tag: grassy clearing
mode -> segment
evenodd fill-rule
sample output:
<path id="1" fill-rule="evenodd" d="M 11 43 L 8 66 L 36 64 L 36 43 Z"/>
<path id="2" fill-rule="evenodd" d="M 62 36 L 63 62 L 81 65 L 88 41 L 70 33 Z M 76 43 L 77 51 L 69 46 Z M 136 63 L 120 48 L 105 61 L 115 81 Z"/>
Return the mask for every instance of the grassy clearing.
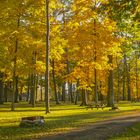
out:
<path id="1" fill-rule="evenodd" d="M 130 113 L 135 113 L 139 111 L 140 109 L 140 103 L 129 103 L 131 104 L 126 103 L 122 103 L 118 105 L 120 109 L 119 111 L 109 111 L 109 108 L 105 108 L 104 110 L 100 109 L 99 110 L 95 109 L 91 110 L 86 110 L 85 107 L 81 107 L 78 105 L 67 105 L 63 104 L 55 106 L 56 105 L 51 105 L 51 113 L 50 113 L 46 115 L 45 113 L 45 109 L 43 104 L 37 104 L 37 107 L 33 108 L 25 103 L 23 103 L 17 104 L 16 111 L 12 112 L 10 110 L 10 104 L 8 103 L 4 105 L 0 105 L 0 140 L 7 140 L 5 139 L 12 140 L 19 140 L 27 138 L 39 137 L 41 136 L 53 134 L 65 131 L 69 131 L 69 130 L 81 127 L 85 127 L 84 126 L 95 122 L 100 121 L 111 118 L 112 117 L 119 116 Z M 20 128 L 19 125 L 21 117 L 30 116 L 35 116 L 33 115 L 39 116 L 37 115 L 41 115 L 45 117 L 46 122 L 46 126 L 42 127 L 26 128 Z"/>
<path id="2" fill-rule="evenodd" d="M 131 127 L 126 129 L 125 132 L 118 136 L 116 136 L 110 139 L 111 140 L 140 140 L 140 123 L 135 124 L 133 127 Z"/>

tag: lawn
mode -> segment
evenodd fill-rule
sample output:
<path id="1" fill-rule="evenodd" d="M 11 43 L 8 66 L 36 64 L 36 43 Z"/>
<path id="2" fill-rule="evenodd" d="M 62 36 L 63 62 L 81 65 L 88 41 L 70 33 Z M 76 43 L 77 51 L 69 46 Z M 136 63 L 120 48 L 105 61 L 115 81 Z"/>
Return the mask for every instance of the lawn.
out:
<path id="1" fill-rule="evenodd" d="M 114 137 L 109 140 L 140 140 L 140 123 L 138 123 L 133 126 L 129 128 L 125 128 L 127 129 L 120 135 Z"/>
<path id="2" fill-rule="evenodd" d="M 0 105 L 0 140 L 7 140 L 5 139 L 12 140 L 30 139 L 32 138 L 39 137 L 47 135 L 52 135 L 58 133 L 65 132 L 63 131 L 68 131 L 82 127 L 98 121 L 102 121 L 110 118 L 127 114 L 139 112 L 140 108 L 140 103 L 121 103 L 118 105 L 120 109 L 119 111 L 109 111 L 109 108 L 105 108 L 104 110 L 100 109 L 99 110 L 95 109 L 91 110 L 91 109 L 86 110 L 85 107 L 81 107 L 78 105 L 73 105 L 67 104 L 69 105 L 63 104 L 57 105 L 57 106 L 53 104 L 51 106 L 51 113 L 47 114 L 45 114 L 45 109 L 43 103 L 39 103 L 35 108 L 33 108 L 25 103 L 16 104 L 16 111 L 12 112 L 10 110 L 10 105 L 11 104 L 7 103 L 3 105 Z M 43 127 L 23 128 L 19 128 L 20 119 L 23 117 L 28 116 L 32 116 L 36 116 L 40 115 L 45 117 L 46 123 L 47 124 Z"/>

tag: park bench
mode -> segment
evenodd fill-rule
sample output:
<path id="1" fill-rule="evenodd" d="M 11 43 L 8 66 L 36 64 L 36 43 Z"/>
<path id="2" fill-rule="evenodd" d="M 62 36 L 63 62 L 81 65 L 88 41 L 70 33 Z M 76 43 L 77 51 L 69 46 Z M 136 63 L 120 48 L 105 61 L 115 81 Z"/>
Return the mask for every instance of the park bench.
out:
<path id="1" fill-rule="evenodd" d="M 99 104 L 95 104 L 95 106 L 97 109 L 97 111 L 100 107 L 102 110 L 106 107 L 106 105 L 102 103 L 97 103 Z"/>
<path id="2" fill-rule="evenodd" d="M 42 116 L 34 116 L 30 117 L 25 117 L 21 118 L 20 126 L 23 127 L 36 126 L 43 126 L 45 123 L 44 117 Z"/>
<path id="3" fill-rule="evenodd" d="M 94 105 L 92 104 L 87 104 L 86 109 L 89 110 L 87 109 L 92 109 L 93 110 Z"/>
<path id="4" fill-rule="evenodd" d="M 102 111 L 106 106 L 106 104 L 101 102 L 97 104 L 88 104 L 86 107 L 87 110 L 90 109 L 94 110 L 93 109 L 93 108 L 97 108 L 97 110 L 100 108 L 102 108 Z"/>
<path id="5" fill-rule="evenodd" d="M 135 103 L 139 100 L 135 98 L 131 99 L 132 104 L 133 103 Z"/>

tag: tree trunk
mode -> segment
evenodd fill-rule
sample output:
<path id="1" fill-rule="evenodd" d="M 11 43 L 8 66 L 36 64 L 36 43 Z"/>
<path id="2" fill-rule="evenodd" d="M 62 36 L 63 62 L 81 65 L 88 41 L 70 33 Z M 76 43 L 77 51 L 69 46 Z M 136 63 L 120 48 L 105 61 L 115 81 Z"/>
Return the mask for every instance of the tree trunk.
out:
<path id="1" fill-rule="evenodd" d="M 130 66 L 128 64 L 127 69 L 127 82 L 128 94 L 128 101 L 131 101 L 131 87 L 130 74 Z"/>
<path id="2" fill-rule="evenodd" d="M 127 100 L 126 99 L 126 72 L 127 74 L 126 65 L 126 55 L 124 53 L 124 61 L 123 74 L 123 101 Z"/>
<path id="3" fill-rule="evenodd" d="M 31 82 L 30 84 L 31 79 L 30 81 L 30 75 L 28 75 L 27 88 L 27 96 L 26 101 L 28 102 L 29 101 L 30 93 L 30 86 Z"/>
<path id="4" fill-rule="evenodd" d="M 86 106 L 87 104 L 87 94 L 85 89 L 82 89 L 82 97 L 81 95 L 82 99 L 82 102 L 80 106 Z"/>
<path id="5" fill-rule="evenodd" d="M 34 74 L 31 74 L 31 89 L 30 102 L 32 105 L 32 107 L 35 107 L 35 78 Z"/>
<path id="6" fill-rule="evenodd" d="M 32 64 L 34 67 L 32 71 L 32 73 L 30 77 L 31 85 L 31 87 L 30 92 L 31 90 L 30 97 L 30 102 L 32 105 L 32 107 L 35 107 L 36 96 L 35 91 L 36 93 L 36 74 L 35 70 L 36 58 L 36 51 L 32 51 L 34 52 L 31 54 L 33 54 L 32 59 Z"/>
<path id="7" fill-rule="evenodd" d="M 18 103 L 19 102 L 19 98 L 18 85 L 18 76 L 16 76 L 15 79 L 15 103 Z"/>
<path id="8" fill-rule="evenodd" d="M 114 90 L 113 77 L 113 70 L 109 70 L 108 83 L 108 89 L 107 102 L 107 106 L 110 107 L 114 107 Z M 114 56 L 110 55 L 107 57 L 109 58 L 109 62 L 107 63 L 112 64 L 113 62 L 113 57 Z"/>
<path id="9" fill-rule="evenodd" d="M 120 91 L 121 93 L 120 86 L 120 81 L 121 83 L 120 76 L 120 68 L 118 62 L 117 63 L 117 71 L 118 69 L 117 73 L 118 77 L 117 75 L 117 90 L 118 88 L 117 93 L 117 102 L 119 102 L 120 98 Z"/>
<path id="10" fill-rule="evenodd" d="M 3 75 L 4 74 L 0 73 L 0 104 L 3 104 L 4 102 L 4 93 L 3 82 L 3 78 L 2 80 L 3 76 Z"/>
<path id="11" fill-rule="evenodd" d="M 76 106 L 78 102 L 79 93 L 78 89 L 75 96 L 77 96 L 75 98 L 75 102 L 74 102 Z"/>
<path id="12" fill-rule="evenodd" d="M 62 85 L 62 101 L 65 102 L 66 102 L 66 98 L 65 87 L 66 84 L 65 81 Z"/>
<path id="13" fill-rule="evenodd" d="M 36 75 L 35 78 L 35 90 L 36 100 L 37 102 L 38 96 L 38 75 Z"/>
<path id="14" fill-rule="evenodd" d="M 102 88 L 102 82 L 100 80 L 99 92 L 99 100 L 102 101 L 104 100 L 104 96 L 103 96 L 101 88 Z"/>
<path id="15" fill-rule="evenodd" d="M 97 82 L 97 71 L 95 67 L 94 70 L 94 79 L 95 77 L 94 82 L 95 82 L 94 89 L 95 99 L 95 103 L 98 104 L 98 95 Z M 97 58 L 96 49 L 96 44 L 97 44 L 95 40 L 94 42 L 95 47 L 94 52 L 95 55 L 94 58 L 95 63 Z M 95 37 L 96 35 L 96 21 L 94 18 L 94 27 Z M 94 8 L 96 9 L 96 2 L 95 0 L 95 4 Z"/>
<path id="16" fill-rule="evenodd" d="M 14 64 L 13 69 L 13 91 L 12 98 L 11 111 L 14 111 L 15 109 L 15 105 L 14 102 L 15 104 L 15 100 L 16 86 L 16 76 L 17 62 L 17 58 L 16 54 L 17 56 L 18 43 L 18 39 L 17 37 L 15 44 L 14 56 L 13 63 Z M 17 30 L 19 28 L 20 24 L 20 18 L 18 18 L 17 21 Z"/>
<path id="17" fill-rule="evenodd" d="M 124 73 L 123 78 L 123 101 L 127 100 L 126 99 L 126 78 Z"/>
<path id="18" fill-rule="evenodd" d="M 131 101 L 131 92 L 130 83 L 131 85 L 130 80 L 130 67 L 127 63 L 126 54 L 124 54 L 124 62 L 126 70 L 127 86 L 127 91 L 128 101 Z"/>
<path id="19" fill-rule="evenodd" d="M 97 70 L 95 68 L 94 73 L 95 82 L 94 89 L 95 99 L 95 103 L 98 104 L 98 95 L 97 82 Z"/>
<path id="20" fill-rule="evenodd" d="M 61 104 L 59 102 L 57 90 L 56 84 L 55 71 L 55 62 L 53 58 L 52 63 L 52 70 L 53 80 L 54 88 L 55 98 L 56 104 Z"/>
<path id="21" fill-rule="evenodd" d="M 69 80 L 68 82 L 68 93 L 70 98 L 69 98 L 72 104 L 73 102 L 74 104 L 74 100 L 72 90 L 72 82 L 71 84 Z M 70 74 L 70 65 L 69 60 L 68 51 L 69 51 L 67 47 L 66 49 L 66 55 L 67 61 L 66 59 L 67 69 L 67 74 Z"/>
<path id="22" fill-rule="evenodd" d="M 69 83 L 69 89 L 70 99 L 71 103 L 74 103 L 73 91 L 72 87 L 72 83 Z"/>
<path id="23" fill-rule="evenodd" d="M 78 80 L 77 84 L 76 88 L 77 87 L 75 100 L 75 105 L 77 105 L 79 96 L 79 88 L 78 90 L 79 84 L 79 80 Z"/>
<path id="24" fill-rule="evenodd" d="M 136 52 L 135 51 L 136 59 L 136 96 L 138 101 L 139 97 L 139 93 L 138 95 L 139 92 L 138 81 L 138 56 Z"/>
<path id="25" fill-rule="evenodd" d="M 39 86 L 41 86 L 40 89 L 41 97 L 41 101 L 43 101 L 43 93 L 42 84 Z"/>
<path id="26" fill-rule="evenodd" d="M 46 30 L 47 28 L 46 35 L 46 66 L 45 81 L 45 94 L 46 108 L 46 114 L 50 112 L 49 101 L 49 72 L 50 62 L 49 58 L 50 54 L 50 26 L 49 11 L 49 0 L 46 0 Z"/>
<path id="27" fill-rule="evenodd" d="M 7 91 L 7 85 L 5 83 L 4 88 L 4 102 L 8 102 L 8 98 Z"/>
<path id="28" fill-rule="evenodd" d="M 22 101 L 22 96 L 23 92 L 22 94 L 23 89 L 23 85 L 21 85 L 20 90 L 19 100 Z"/>

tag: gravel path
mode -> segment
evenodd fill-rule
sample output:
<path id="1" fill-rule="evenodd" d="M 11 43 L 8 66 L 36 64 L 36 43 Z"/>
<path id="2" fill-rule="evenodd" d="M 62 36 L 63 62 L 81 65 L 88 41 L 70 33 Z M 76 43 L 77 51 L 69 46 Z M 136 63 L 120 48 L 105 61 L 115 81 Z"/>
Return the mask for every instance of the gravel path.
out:
<path id="1" fill-rule="evenodd" d="M 93 123 L 95 124 L 88 126 L 84 126 L 86 127 L 79 129 L 81 130 L 76 130 L 66 133 L 59 134 L 55 136 L 51 136 L 38 139 L 39 140 L 108 140 L 110 136 L 116 135 L 121 133 L 127 127 L 129 127 L 133 125 L 138 122 L 140 122 L 140 113 L 138 114 L 133 114 L 125 116 L 117 117 L 116 118 L 105 121 L 104 121 L 97 123 Z"/>

